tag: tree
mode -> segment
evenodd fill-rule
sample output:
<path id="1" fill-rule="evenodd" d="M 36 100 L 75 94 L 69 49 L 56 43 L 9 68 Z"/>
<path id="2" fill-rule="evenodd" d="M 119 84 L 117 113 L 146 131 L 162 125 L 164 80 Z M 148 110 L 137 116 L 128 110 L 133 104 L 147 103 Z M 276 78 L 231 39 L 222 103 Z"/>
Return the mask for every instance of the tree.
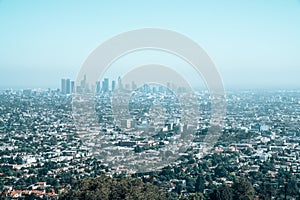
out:
<path id="1" fill-rule="evenodd" d="M 240 179 L 235 181 L 232 188 L 233 188 L 234 192 L 234 199 L 239 200 L 253 200 L 254 198 L 254 194 L 255 192 L 253 188 L 251 183 L 244 178 L 242 178 Z"/>
<path id="2" fill-rule="evenodd" d="M 205 184 L 204 186 L 205 180 L 203 176 L 204 175 L 198 175 L 197 180 L 196 178 L 195 189 L 196 192 L 200 192 L 203 193 L 204 189 Z"/>
<path id="3" fill-rule="evenodd" d="M 218 165 L 215 169 L 215 175 L 218 177 L 226 177 L 227 175 L 227 171 L 224 167 L 223 165 Z"/>
<path id="4" fill-rule="evenodd" d="M 193 193 L 189 195 L 189 199 L 192 200 L 204 200 L 204 195 L 201 193 Z"/>
<path id="5" fill-rule="evenodd" d="M 195 192 L 195 180 L 191 177 L 187 176 L 186 179 L 186 189 L 188 193 Z"/>
<path id="6" fill-rule="evenodd" d="M 288 181 L 287 186 L 287 194 L 291 196 L 296 196 L 298 194 L 298 190 L 297 181 L 295 177 L 293 177 Z"/>
<path id="7" fill-rule="evenodd" d="M 116 199 L 139 200 L 143 199 L 144 200 L 150 199 L 157 200 L 161 200 L 166 199 L 166 195 L 160 191 L 157 187 L 149 183 L 143 183 L 141 180 L 132 178 L 112 178 L 104 176 L 94 178 L 87 178 L 80 181 L 75 184 L 74 189 L 69 190 L 69 191 L 61 196 L 60 199 L 70 200 L 77 199 L 84 199 L 95 200 L 99 199 L 104 200 Z"/>
<path id="8" fill-rule="evenodd" d="M 174 179 L 174 172 L 170 166 L 168 166 L 164 168 L 163 169 L 160 174 L 165 176 L 167 179 L 168 180 L 172 179 L 173 177 Z"/>
<path id="9" fill-rule="evenodd" d="M 182 183 L 178 183 L 180 182 L 176 183 L 174 191 L 178 194 L 180 195 L 182 190 L 183 190 L 183 188 Z"/>
<path id="10" fill-rule="evenodd" d="M 219 187 L 213 191 L 210 195 L 210 199 L 213 200 L 232 200 L 233 198 L 233 192 L 232 188 L 231 188 L 227 186 L 223 185 Z"/>
<path id="11" fill-rule="evenodd" d="M 19 165 L 22 164 L 22 158 L 18 155 L 15 160 L 15 163 Z"/>
<path id="12" fill-rule="evenodd" d="M 265 200 L 271 200 L 272 198 L 272 194 L 274 194 L 274 191 L 272 191 L 272 186 L 270 180 L 263 180 L 262 184 L 260 186 L 259 191 L 259 195 L 260 199 Z"/>

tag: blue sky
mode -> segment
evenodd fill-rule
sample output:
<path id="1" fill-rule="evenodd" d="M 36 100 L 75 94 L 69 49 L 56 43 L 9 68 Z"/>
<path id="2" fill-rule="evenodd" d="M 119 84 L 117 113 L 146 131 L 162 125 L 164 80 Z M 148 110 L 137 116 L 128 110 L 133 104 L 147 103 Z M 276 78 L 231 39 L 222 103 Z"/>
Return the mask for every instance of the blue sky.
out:
<path id="1" fill-rule="evenodd" d="M 83 62 L 94 49 L 104 41 L 115 35 L 125 31 L 141 28 L 150 27 L 170 29 L 186 35 L 197 42 L 205 49 L 216 65 L 220 72 L 226 88 L 293 88 L 300 89 L 299 75 L 300 74 L 300 0 L 223 0 L 167 1 L 135 1 L 131 0 L 125 1 L 36 1 L 0 0 L 0 88 L 11 87 L 15 88 L 38 87 L 47 87 L 58 88 L 62 77 L 75 78 Z"/>

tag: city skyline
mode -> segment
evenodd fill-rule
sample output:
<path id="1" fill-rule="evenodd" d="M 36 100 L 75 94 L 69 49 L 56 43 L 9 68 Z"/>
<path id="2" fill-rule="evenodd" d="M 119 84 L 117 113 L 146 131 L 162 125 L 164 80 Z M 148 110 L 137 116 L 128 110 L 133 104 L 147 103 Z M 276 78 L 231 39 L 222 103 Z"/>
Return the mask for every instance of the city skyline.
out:
<path id="1" fill-rule="evenodd" d="M 75 81 L 69 78 L 61 78 L 60 86 L 59 90 L 61 94 L 73 94 L 78 93 L 91 92 L 97 94 L 112 92 L 114 92 L 116 89 L 121 90 L 132 91 L 143 88 L 146 85 L 148 85 L 158 89 L 165 88 L 174 91 L 187 91 L 188 87 L 184 87 L 187 85 L 178 85 L 175 83 L 166 81 L 166 82 L 162 84 L 158 83 L 154 83 L 140 82 L 131 81 L 130 83 L 126 82 L 124 83 L 123 84 L 122 79 L 119 75 L 117 79 L 118 80 L 106 78 L 105 76 L 102 80 L 98 80 L 94 83 L 89 83 L 87 80 L 87 76 L 85 75 L 83 80 L 77 83 L 77 86 Z M 27 91 L 27 89 L 23 89 L 23 91 Z"/>

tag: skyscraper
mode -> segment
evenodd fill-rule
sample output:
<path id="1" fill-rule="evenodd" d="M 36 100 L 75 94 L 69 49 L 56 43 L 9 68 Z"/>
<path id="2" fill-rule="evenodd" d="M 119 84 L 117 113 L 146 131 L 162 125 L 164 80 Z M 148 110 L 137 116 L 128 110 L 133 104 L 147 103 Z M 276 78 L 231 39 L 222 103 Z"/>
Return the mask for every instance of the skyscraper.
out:
<path id="1" fill-rule="evenodd" d="M 70 94 L 71 92 L 71 83 L 70 79 L 66 79 L 66 94 Z"/>
<path id="2" fill-rule="evenodd" d="M 104 78 L 102 88 L 103 88 L 103 92 L 105 93 L 109 91 L 109 79 L 108 78 Z"/>
<path id="3" fill-rule="evenodd" d="M 88 83 L 86 74 L 85 73 L 83 80 L 81 80 L 80 85 L 80 92 L 88 92 L 89 90 L 89 84 Z"/>
<path id="4" fill-rule="evenodd" d="M 115 80 L 112 80 L 112 86 L 111 91 L 114 91 L 116 86 L 116 84 Z"/>
<path id="5" fill-rule="evenodd" d="M 75 93 L 75 81 L 71 81 L 71 92 L 72 94 Z"/>
<path id="6" fill-rule="evenodd" d="M 66 94 L 66 79 L 61 79 L 61 92 L 62 94 Z"/>
<path id="7" fill-rule="evenodd" d="M 99 94 L 101 91 L 101 87 L 100 83 L 101 85 L 100 81 L 97 81 L 96 84 L 96 94 Z"/>
<path id="8" fill-rule="evenodd" d="M 118 80 L 118 89 L 122 90 L 123 88 L 121 77 L 119 75 Z"/>

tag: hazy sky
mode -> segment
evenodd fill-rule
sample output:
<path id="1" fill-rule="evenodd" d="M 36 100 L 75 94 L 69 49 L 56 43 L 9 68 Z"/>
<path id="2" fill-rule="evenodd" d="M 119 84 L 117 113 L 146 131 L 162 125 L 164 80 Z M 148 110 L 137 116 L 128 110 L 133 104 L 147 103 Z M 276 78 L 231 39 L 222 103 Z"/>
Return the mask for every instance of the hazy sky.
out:
<path id="1" fill-rule="evenodd" d="M 11 87 L 15 88 L 38 87 L 49 87 L 58 88 L 62 77 L 68 77 L 75 79 L 82 64 L 89 54 L 104 41 L 115 35 L 125 31 L 148 27 L 170 29 L 188 36 L 203 47 L 219 69 L 226 88 L 293 88 L 300 89 L 299 77 L 300 73 L 300 0 L 294 0 L 206 0 L 184 1 L 180 0 L 122 1 L 62 1 L 0 0 L 0 88 Z"/>

